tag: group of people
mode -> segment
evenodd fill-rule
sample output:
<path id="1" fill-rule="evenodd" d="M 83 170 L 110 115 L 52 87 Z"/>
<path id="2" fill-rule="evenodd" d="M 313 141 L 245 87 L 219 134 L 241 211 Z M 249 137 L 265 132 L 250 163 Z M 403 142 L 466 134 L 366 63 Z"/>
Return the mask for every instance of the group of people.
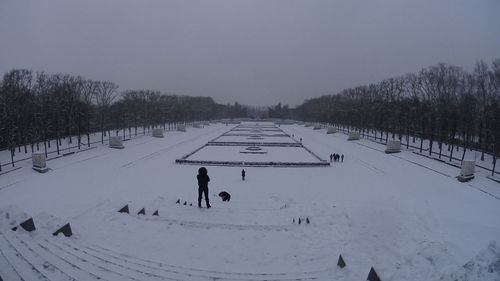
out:
<path id="1" fill-rule="evenodd" d="M 344 158 L 344 155 L 343 154 L 341 155 L 334 153 L 332 154 L 330 154 L 330 162 L 343 162 Z"/>

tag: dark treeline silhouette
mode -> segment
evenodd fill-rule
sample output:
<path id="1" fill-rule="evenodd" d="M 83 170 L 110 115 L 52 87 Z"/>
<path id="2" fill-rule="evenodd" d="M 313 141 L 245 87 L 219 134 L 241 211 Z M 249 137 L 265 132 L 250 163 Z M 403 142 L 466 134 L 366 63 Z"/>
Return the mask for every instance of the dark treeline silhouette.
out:
<path id="1" fill-rule="evenodd" d="M 463 160 L 466 148 L 473 148 L 481 151 L 481 160 L 484 160 L 484 153 L 492 154 L 495 165 L 500 149 L 500 59 L 496 59 L 489 65 L 483 61 L 478 61 L 471 74 L 458 67 L 442 63 L 423 69 L 417 73 L 411 73 L 403 76 L 386 79 L 378 83 L 346 89 L 337 94 L 324 96 L 307 100 L 293 111 L 293 117 L 305 121 L 330 123 L 343 126 L 350 130 L 358 130 L 364 133 L 370 132 L 382 141 L 386 141 L 389 137 L 409 140 L 419 138 L 420 153 L 425 139 L 429 141 L 429 154 L 436 152 L 441 156 L 443 144 L 448 144 L 451 148 L 449 157 L 451 162 L 454 147 L 460 146 L 464 148 Z"/>
<path id="2" fill-rule="evenodd" d="M 161 92 L 149 90 L 130 90 L 118 93 L 118 85 L 112 82 L 91 80 L 83 77 L 64 74 L 50 74 L 23 69 L 7 72 L 0 81 L 0 149 L 10 149 L 14 154 L 14 148 L 24 146 L 25 153 L 35 145 L 51 145 L 47 140 L 56 139 L 55 145 L 59 146 L 61 137 L 69 137 L 69 142 L 78 145 L 90 145 L 90 133 L 101 132 L 101 142 L 104 142 L 104 137 L 112 130 L 122 130 L 124 135 L 137 135 L 137 128 L 142 127 L 142 132 L 151 127 L 165 127 L 176 123 L 225 118 L 247 117 L 247 108 L 237 103 L 225 105 L 217 104 L 211 97 L 194 97 L 162 94 Z"/>

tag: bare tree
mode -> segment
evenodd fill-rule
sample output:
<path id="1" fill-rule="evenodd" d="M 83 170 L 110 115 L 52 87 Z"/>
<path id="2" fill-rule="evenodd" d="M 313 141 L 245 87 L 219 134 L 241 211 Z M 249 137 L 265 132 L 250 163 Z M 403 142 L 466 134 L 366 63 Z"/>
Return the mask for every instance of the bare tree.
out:
<path id="1" fill-rule="evenodd" d="M 97 83 L 97 88 L 95 94 L 95 99 L 96 103 L 99 113 L 100 126 L 101 134 L 101 143 L 104 143 L 105 130 L 106 112 L 113 101 L 116 98 L 117 94 L 118 85 L 112 82 L 106 81 L 101 81 Z"/>

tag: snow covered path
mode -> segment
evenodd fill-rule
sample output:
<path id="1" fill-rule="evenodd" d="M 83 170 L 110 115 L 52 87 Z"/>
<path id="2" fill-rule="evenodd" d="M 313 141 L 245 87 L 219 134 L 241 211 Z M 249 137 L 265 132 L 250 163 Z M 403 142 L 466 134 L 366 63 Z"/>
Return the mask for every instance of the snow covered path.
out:
<path id="1" fill-rule="evenodd" d="M 211 209 L 197 207 L 196 166 L 176 165 L 174 161 L 233 128 L 219 124 L 199 129 L 189 128 L 187 133 L 168 132 L 163 140 L 145 136 L 125 142 L 125 150 L 116 150 L 102 147 L 47 162 L 52 171 L 41 175 L 26 167 L 0 177 L 0 276 L 23 276 L 27 280 L 144 280 L 364 280 L 373 265 L 383 280 L 444 280 L 493 241 L 500 243 L 500 201 L 494 197 L 500 186 L 481 175 L 468 184 L 459 183 L 454 177 L 459 169 L 405 151 L 394 155 L 385 155 L 383 146 L 364 140 L 348 142 L 343 134 L 326 135 L 325 131 L 293 125 L 281 125 L 282 130 L 304 140 L 303 144 L 325 160 L 332 153 L 345 154 L 344 162 L 317 168 L 247 168 L 247 181 L 242 181 L 238 167 L 209 167 Z M 11 227 L 32 216 L 38 229 L 31 233 L 9 231 Z M 69 221 L 75 235 L 70 238 L 52 237 L 51 233 Z M 224 190 L 232 194 L 231 202 L 223 202 L 215 195 Z M 340 269 L 336 264 L 339 253 L 344 257 L 348 267 Z M 116 211 L 127 203 L 131 214 L 121 214 Z M 141 208 L 145 208 L 146 216 L 136 214 Z M 150 216 L 157 209 L 160 216 Z"/>

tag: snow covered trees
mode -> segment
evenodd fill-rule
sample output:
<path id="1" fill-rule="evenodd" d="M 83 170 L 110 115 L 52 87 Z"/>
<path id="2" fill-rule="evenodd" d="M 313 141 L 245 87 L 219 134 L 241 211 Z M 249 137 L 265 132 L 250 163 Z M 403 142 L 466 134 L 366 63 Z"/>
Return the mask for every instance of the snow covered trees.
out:
<path id="1" fill-rule="evenodd" d="M 13 158 L 17 150 L 23 149 L 25 153 L 39 151 L 42 142 L 45 150 L 55 144 L 58 154 L 62 139 L 66 138 L 69 143 L 78 148 L 82 145 L 90 146 L 90 133 L 101 132 L 101 142 L 104 142 L 104 137 L 112 130 L 123 130 L 124 137 L 127 127 L 130 136 L 132 126 L 137 136 L 137 127 L 141 126 L 145 129 L 150 127 L 163 126 L 168 123 L 223 118 L 231 110 L 223 105 L 216 104 L 211 97 L 193 97 L 170 95 L 164 95 L 157 91 L 146 90 L 126 91 L 120 94 L 115 83 L 107 81 L 96 81 L 87 79 L 83 77 L 64 74 L 49 75 L 44 72 L 34 72 L 30 70 L 22 69 L 7 72 L 0 81 L 0 149 L 10 149 Z"/>
<path id="2" fill-rule="evenodd" d="M 489 65 L 482 61 L 478 61 L 473 71 L 469 73 L 458 67 L 442 63 L 423 69 L 417 73 L 386 79 L 379 83 L 346 89 L 335 95 L 330 95 L 308 100 L 294 110 L 295 118 L 308 121 L 333 123 L 353 128 L 362 132 L 372 131 L 382 141 L 387 141 L 390 134 L 403 142 L 403 137 L 406 137 L 406 145 L 409 146 L 410 139 L 420 138 L 420 152 L 422 152 L 424 140 L 429 140 L 428 153 L 442 156 L 443 144 L 448 144 L 449 158 L 453 158 L 453 150 L 458 146 L 465 148 L 479 149 L 483 160 L 485 152 L 491 154 L 495 163 L 500 151 L 500 81 L 500 59 L 496 59 Z M 464 154 L 456 156 L 463 158 Z"/>

